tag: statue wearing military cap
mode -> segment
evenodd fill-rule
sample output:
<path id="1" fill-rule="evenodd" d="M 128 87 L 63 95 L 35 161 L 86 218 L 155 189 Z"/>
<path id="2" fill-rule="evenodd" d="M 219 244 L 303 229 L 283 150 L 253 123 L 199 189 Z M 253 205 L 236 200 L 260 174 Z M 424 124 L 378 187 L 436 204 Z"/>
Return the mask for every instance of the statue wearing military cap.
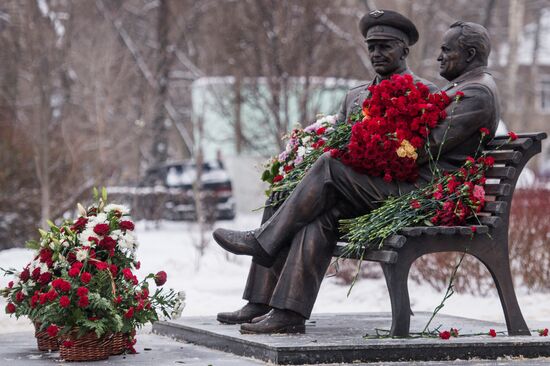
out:
<path id="1" fill-rule="evenodd" d="M 366 41 L 377 39 L 394 39 L 399 40 L 410 46 L 415 44 L 419 38 L 418 32 L 414 24 L 406 17 L 394 11 L 388 10 L 374 10 L 362 17 L 359 24 L 360 30 Z"/>

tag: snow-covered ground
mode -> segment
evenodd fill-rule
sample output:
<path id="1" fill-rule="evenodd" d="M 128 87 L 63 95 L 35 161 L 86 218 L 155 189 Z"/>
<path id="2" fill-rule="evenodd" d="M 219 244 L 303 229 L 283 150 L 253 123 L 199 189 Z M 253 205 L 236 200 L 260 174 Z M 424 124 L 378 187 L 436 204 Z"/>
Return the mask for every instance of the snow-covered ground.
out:
<path id="1" fill-rule="evenodd" d="M 206 236 L 208 243 L 202 256 L 199 253 L 200 234 L 196 223 L 184 222 L 161 222 L 159 228 L 150 223 L 139 222 L 136 229 L 140 245 L 137 255 L 143 265 L 137 275 L 164 270 L 168 273 L 168 281 L 166 286 L 186 291 L 187 299 L 183 316 L 204 315 L 213 315 L 218 312 L 235 310 L 245 303 L 241 298 L 247 276 L 250 258 L 228 254 L 214 243 L 209 232 Z M 323 284 L 313 312 L 319 313 L 336 312 L 369 312 L 390 311 L 390 304 L 384 279 L 362 279 L 357 282 L 350 296 L 346 297 L 348 286 L 339 284 L 337 278 L 326 278 Z M 478 297 L 467 294 L 455 294 L 448 300 L 441 312 L 447 314 L 494 321 L 504 322 L 504 318 L 496 290 L 486 297 Z M 517 289 L 519 302 L 527 322 L 540 321 L 550 323 L 549 293 L 529 293 L 521 288 Z M 422 285 L 409 281 L 409 289 L 413 311 L 432 311 L 440 302 L 443 294 L 426 284 Z M 0 250 L 0 268 L 22 268 L 31 258 L 30 251 L 23 249 Z M 0 333 L 31 330 L 32 326 L 28 320 L 11 318 L 4 313 L 5 299 L 0 298 Z M 235 221 L 218 222 L 216 226 L 238 229 L 252 229 L 258 226 L 260 219 L 260 214 L 240 214 Z M 7 277 L 0 277 L 0 287 L 6 286 L 8 281 Z"/>

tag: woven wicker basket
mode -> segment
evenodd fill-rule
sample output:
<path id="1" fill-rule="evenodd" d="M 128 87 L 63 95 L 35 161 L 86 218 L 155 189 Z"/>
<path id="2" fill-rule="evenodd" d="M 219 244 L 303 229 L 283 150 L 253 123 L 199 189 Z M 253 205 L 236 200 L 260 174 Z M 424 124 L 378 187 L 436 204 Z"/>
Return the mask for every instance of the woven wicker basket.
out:
<path id="1" fill-rule="evenodd" d="M 34 323 L 35 329 L 35 335 L 37 342 L 38 349 L 41 351 L 57 351 L 59 348 L 58 340 L 57 337 L 52 337 L 44 330 L 40 331 L 40 323 Z"/>
<path id="2" fill-rule="evenodd" d="M 77 330 L 74 330 L 60 337 L 60 354 L 61 358 L 67 361 L 90 361 L 103 360 L 108 358 L 111 352 L 112 338 L 112 334 L 97 338 L 96 333 L 88 333 L 77 339 Z M 64 345 L 65 340 L 73 343 L 69 346 Z"/>
<path id="3" fill-rule="evenodd" d="M 119 355 L 125 352 L 128 335 L 124 333 L 120 332 L 117 332 L 113 334 L 112 338 L 111 355 Z"/>

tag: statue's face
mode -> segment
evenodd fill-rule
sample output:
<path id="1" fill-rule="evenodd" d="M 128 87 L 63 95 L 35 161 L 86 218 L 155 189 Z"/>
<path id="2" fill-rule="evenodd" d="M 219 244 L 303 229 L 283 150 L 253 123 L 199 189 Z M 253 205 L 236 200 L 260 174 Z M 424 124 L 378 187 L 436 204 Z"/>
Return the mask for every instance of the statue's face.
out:
<path id="1" fill-rule="evenodd" d="M 463 73 L 468 68 L 469 64 L 466 60 L 467 60 L 468 55 L 467 51 L 460 47 L 458 43 L 458 39 L 460 35 L 460 28 L 456 27 L 449 30 L 445 33 L 441 47 L 441 51 L 437 59 L 440 63 L 440 75 L 449 81 L 454 79 Z"/>
<path id="2" fill-rule="evenodd" d="M 387 76 L 395 73 L 399 70 L 404 68 L 406 64 L 406 58 L 407 54 L 405 48 L 401 42 L 394 40 L 369 40 L 367 43 L 370 60 L 373 67 L 376 73 L 382 76 Z"/>

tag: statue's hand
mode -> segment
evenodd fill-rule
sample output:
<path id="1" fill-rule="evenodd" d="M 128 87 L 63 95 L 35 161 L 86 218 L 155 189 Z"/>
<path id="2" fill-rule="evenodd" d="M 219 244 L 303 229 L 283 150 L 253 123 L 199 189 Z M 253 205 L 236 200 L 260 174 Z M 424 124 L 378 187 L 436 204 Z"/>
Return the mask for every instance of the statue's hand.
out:
<path id="1" fill-rule="evenodd" d="M 282 202 L 285 198 L 285 193 L 281 191 L 276 191 L 272 192 L 269 198 L 270 202 L 274 204 L 281 204 Z"/>

